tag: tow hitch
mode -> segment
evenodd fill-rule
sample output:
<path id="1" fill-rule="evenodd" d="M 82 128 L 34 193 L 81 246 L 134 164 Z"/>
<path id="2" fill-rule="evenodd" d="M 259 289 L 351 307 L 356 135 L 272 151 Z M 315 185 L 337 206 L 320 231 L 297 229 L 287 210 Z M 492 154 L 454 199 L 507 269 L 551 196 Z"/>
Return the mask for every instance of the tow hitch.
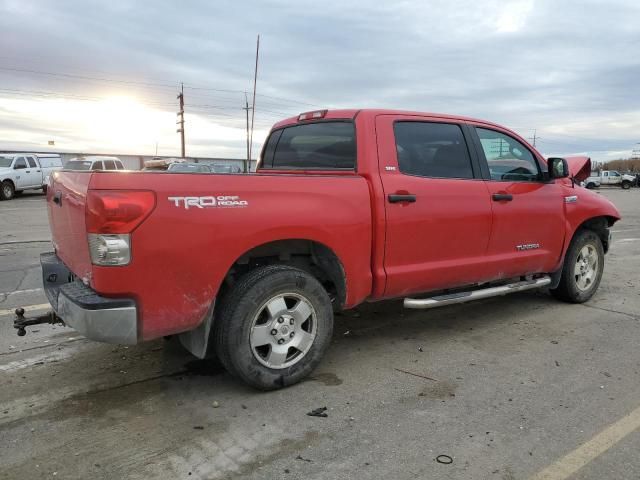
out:
<path id="1" fill-rule="evenodd" d="M 27 319 L 24 315 L 26 311 L 22 308 L 18 308 L 15 310 L 14 327 L 17 331 L 18 336 L 26 336 L 26 327 L 35 325 L 48 323 L 49 324 L 59 324 L 64 325 L 63 320 L 56 315 L 55 312 L 51 311 L 45 314 Z"/>

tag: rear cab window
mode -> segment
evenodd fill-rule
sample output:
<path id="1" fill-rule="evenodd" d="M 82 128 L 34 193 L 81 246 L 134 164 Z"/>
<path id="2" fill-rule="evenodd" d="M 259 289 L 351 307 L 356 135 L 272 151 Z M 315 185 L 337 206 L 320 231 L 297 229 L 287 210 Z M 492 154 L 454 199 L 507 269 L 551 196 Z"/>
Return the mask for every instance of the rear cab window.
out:
<path id="1" fill-rule="evenodd" d="M 276 169 L 343 170 L 354 170 L 356 166 L 356 150 L 355 127 L 352 121 L 324 121 L 289 126 L 273 131 L 266 142 L 259 169 Z"/>

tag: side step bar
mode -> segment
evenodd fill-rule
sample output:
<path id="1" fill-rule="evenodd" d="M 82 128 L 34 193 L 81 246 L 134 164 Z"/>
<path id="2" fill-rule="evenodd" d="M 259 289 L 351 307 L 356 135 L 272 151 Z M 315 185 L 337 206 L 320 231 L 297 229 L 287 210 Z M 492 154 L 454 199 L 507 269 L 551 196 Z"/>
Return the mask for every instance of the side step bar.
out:
<path id="1" fill-rule="evenodd" d="M 539 288 L 549 285 L 552 279 L 548 276 L 544 276 L 536 279 L 523 281 L 499 286 L 457 293 L 441 295 L 423 299 L 404 298 L 404 307 L 414 309 L 426 309 L 455 304 L 481 299 L 504 295 L 517 292 Z"/>

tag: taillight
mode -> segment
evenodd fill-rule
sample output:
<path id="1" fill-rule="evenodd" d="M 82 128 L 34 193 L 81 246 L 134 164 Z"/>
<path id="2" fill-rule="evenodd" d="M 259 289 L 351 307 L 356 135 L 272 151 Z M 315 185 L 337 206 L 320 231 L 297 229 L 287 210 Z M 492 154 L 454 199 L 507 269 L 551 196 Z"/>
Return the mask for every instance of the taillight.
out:
<path id="1" fill-rule="evenodd" d="M 88 233 L 111 234 L 125 234 L 131 232 L 142 223 L 155 207 L 155 195 L 152 191 L 108 190 L 89 190 L 87 194 L 86 207 L 86 229 Z"/>
<path id="2" fill-rule="evenodd" d="M 304 121 L 324 118 L 327 113 L 327 110 L 321 110 L 317 111 L 313 111 L 309 112 L 301 113 L 298 118 L 298 121 Z"/>

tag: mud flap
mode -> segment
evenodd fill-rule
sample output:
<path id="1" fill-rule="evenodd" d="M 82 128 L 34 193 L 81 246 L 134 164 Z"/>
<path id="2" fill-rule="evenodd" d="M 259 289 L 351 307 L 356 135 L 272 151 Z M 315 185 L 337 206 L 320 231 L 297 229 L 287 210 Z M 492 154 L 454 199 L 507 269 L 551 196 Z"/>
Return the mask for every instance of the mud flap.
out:
<path id="1" fill-rule="evenodd" d="M 213 324 L 215 300 L 214 299 L 204 319 L 198 327 L 192 330 L 179 334 L 178 337 L 182 346 L 195 356 L 200 359 L 210 358 L 214 354 L 212 341 L 210 343 L 211 332 Z"/>

